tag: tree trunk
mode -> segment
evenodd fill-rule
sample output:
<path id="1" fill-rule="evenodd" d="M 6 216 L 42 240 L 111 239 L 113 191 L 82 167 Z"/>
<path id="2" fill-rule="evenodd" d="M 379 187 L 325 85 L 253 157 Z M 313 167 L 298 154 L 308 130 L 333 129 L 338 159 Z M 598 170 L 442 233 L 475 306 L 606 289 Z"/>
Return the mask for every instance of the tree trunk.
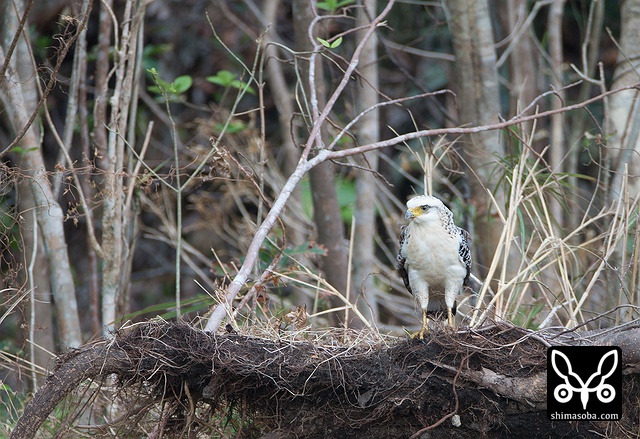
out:
<path id="1" fill-rule="evenodd" d="M 120 41 L 115 42 L 118 48 L 114 61 L 115 79 L 114 96 L 111 100 L 108 141 L 106 150 L 104 191 L 105 195 L 102 220 L 102 254 L 103 258 L 102 277 L 102 308 L 103 332 L 106 336 L 114 329 L 116 321 L 120 316 L 124 304 L 128 301 L 123 297 L 126 291 L 125 282 L 128 269 L 124 269 L 126 257 L 130 250 L 129 246 L 131 241 L 126 225 L 132 226 L 131 212 L 125 211 L 124 176 L 125 150 L 125 138 L 133 145 L 133 139 L 128 138 L 132 101 L 138 97 L 134 92 L 134 82 L 137 78 L 136 71 L 138 59 L 137 55 L 139 31 L 144 15 L 145 4 L 135 7 L 136 2 L 128 0 L 122 20 L 122 31 Z"/>
<path id="2" fill-rule="evenodd" d="M 480 125 L 498 123 L 500 111 L 500 97 L 492 28 L 488 7 L 487 0 L 448 0 L 447 4 L 450 10 L 450 20 L 449 25 L 452 36 L 454 52 L 456 57 L 455 72 L 458 86 L 457 95 L 459 124 Z M 495 174 L 498 160 L 505 156 L 505 150 L 498 130 L 469 135 L 466 139 L 464 156 L 476 175 L 468 174 L 471 190 L 471 198 L 476 211 L 475 224 L 475 234 L 479 237 L 483 237 L 482 241 L 475 241 L 477 247 L 474 263 L 475 269 L 489 266 L 496 250 L 502 228 L 496 213 L 496 209 L 486 191 L 491 191 L 499 207 L 506 206 L 504 191 L 496 186 L 498 179 Z"/>
<path id="3" fill-rule="evenodd" d="M 278 111 L 281 136 L 281 145 L 284 150 L 284 159 L 283 168 L 287 177 L 294 171 L 298 161 L 300 151 L 297 147 L 298 140 L 296 135 L 296 131 L 291 129 L 291 125 L 293 122 L 294 114 L 293 97 L 288 86 L 282 66 L 282 63 L 275 58 L 282 56 L 274 45 L 269 43 L 274 41 L 273 35 L 275 35 L 277 12 L 282 2 L 279 0 L 266 0 L 263 6 L 263 13 L 269 27 L 269 31 L 265 36 L 265 53 L 267 62 L 266 67 L 267 75 L 267 82 L 269 86 Z M 299 196 L 293 197 L 299 200 Z"/>
<path id="4" fill-rule="evenodd" d="M 617 200 L 622 194 L 623 176 L 627 168 L 629 176 L 629 198 L 634 199 L 640 191 L 640 96 L 638 90 L 634 89 L 614 94 L 609 98 L 609 106 L 610 112 L 605 134 L 612 134 L 607 146 L 611 153 L 613 175 L 611 183 L 610 201 Z M 638 72 L 640 68 L 640 0 L 627 0 L 622 3 L 621 18 L 620 52 L 618 56 L 618 62 L 614 74 L 612 89 L 630 85 L 638 81 Z"/>
<path id="5" fill-rule="evenodd" d="M 335 181 L 335 174 L 332 163 L 324 161 L 309 171 L 309 175 L 314 209 L 314 220 L 318 235 L 318 242 L 326 248 L 327 253 L 321 264 L 327 282 L 342 294 L 346 294 L 347 280 L 347 256 L 342 219 L 338 202 Z M 314 13 L 308 0 L 295 0 L 293 4 L 295 42 L 297 51 L 309 51 L 313 48 L 308 37 L 308 30 L 314 17 Z M 318 108 L 323 108 L 325 104 L 325 82 L 322 74 L 323 69 L 320 61 L 316 65 L 308 67 L 315 69 L 315 84 L 308 84 L 309 72 L 304 66 L 301 76 L 307 96 L 311 96 L 309 87 L 315 87 L 318 103 Z M 321 135 L 323 145 L 315 145 L 320 149 L 328 144 L 325 127 Z M 341 306 L 342 302 L 333 298 L 329 301 L 336 306 Z M 332 312 L 332 324 L 338 323 L 338 317 Z"/>
<path id="6" fill-rule="evenodd" d="M 636 88 L 613 94 L 609 99 L 608 104 L 609 113 L 605 115 L 605 135 L 609 136 L 605 149 L 609 154 L 611 178 L 606 200 L 610 206 L 622 199 L 635 200 L 640 192 L 640 92 Z M 628 86 L 637 82 L 640 69 L 640 0 L 625 0 L 621 7 L 621 28 L 619 40 L 620 49 L 613 77 L 612 89 Z M 617 274 L 606 272 L 610 281 L 598 292 L 598 296 L 591 299 L 595 303 L 602 303 L 602 309 L 610 309 L 618 305 L 619 289 L 619 279 Z M 628 249 L 622 240 L 612 258 L 611 265 L 622 265 Z M 632 297 L 638 294 L 637 290 L 628 292 Z"/>
<path id="7" fill-rule="evenodd" d="M 28 322 L 25 326 L 24 337 L 29 347 L 29 361 L 47 371 L 52 359 L 52 354 L 55 350 L 54 332 L 52 316 L 53 304 L 46 260 L 46 254 L 44 250 L 43 238 L 37 229 L 38 226 L 32 211 L 35 206 L 29 185 L 24 179 L 19 185 L 18 191 L 20 195 L 20 207 L 25 221 L 23 237 L 23 251 L 26 260 L 33 269 L 29 271 L 25 270 L 24 274 L 33 278 L 24 280 L 26 286 L 34 289 L 31 295 L 32 300 L 29 305 Z M 47 377 L 43 375 L 37 375 L 36 382 L 32 383 L 35 389 L 42 385 Z M 35 261 L 30 260 L 35 256 Z"/>
<path id="8" fill-rule="evenodd" d="M 37 221 L 44 244 L 51 287 L 57 312 L 61 340 L 68 347 L 78 347 L 82 342 L 81 331 L 74 285 L 63 227 L 64 214 L 53 193 L 43 160 L 38 124 L 34 122 L 24 134 L 20 143 L 21 152 L 16 153 L 16 160 L 27 175 L 30 188 L 37 211 Z M 36 109 L 38 95 L 35 84 L 38 77 L 34 70 L 25 41 L 21 37 L 9 63 L 7 71 L 0 80 L 1 97 L 15 134 L 20 133 L 29 123 L 30 116 Z M 12 2 L 3 4 L 3 45 L 0 49 L 0 65 L 5 63 L 5 49 L 17 31 L 17 19 L 14 8 L 17 4 L 17 11 L 24 11 L 24 5 Z"/>
<path id="9" fill-rule="evenodd" d="M 357 174 L 356 185 L 356 196 L 354 218 L 355 224 L 353 250 L 353 270 L 351 282 L 352 296 L 362 315 L 372 322 L 377 320 L 377 294 L 375 282 L 371 275 L 374 270 L 376 225 L 376 178 L 374 174 L 378 167 L 378 151 L 373 151 L 360 156 L 357 160 L 362 167 L 371 169 L 372 172 L 361 171 Z M 361 54 L 359 71 L 361 80 L 357 93 L 356 114 L 378 104 L 378 77 L 377 38 L 375 32 L 365 45 Z M 376 108 L 362 117 L 358 125 L 358 140 L 360 144 L 367 144 L 379 141 L 379 112 Z M 367 26 L 376 15 L 376 0 L 363 0 L 363 8 L 358 10 L 357 26 Z M 355 318 L 352 326 L 361 327 L 362 323 Z M 365 31 L 361 31 L 358 38 L 361 39 Z"/>
<path id="10" fill-rule="evenodd" d="M 519 114 L 521 110 L 528 106 L 539 94 L 537 79 L 539 70 L 536 60 L 537 56 L 535 43 L 531 35 L 534 29 L 526 29 L 515 44 L 509 55 L 509 69 L 511 86 L 509 90 L 511 97 L 510 101 L 511 115 Z M 506 33 L 515 32 L 519 23 L 529 14 L 528 1 L 524 0 L 509 0 L 504 20 Z M 533 122 L 522 124 L 524 133 L 530 133 Z M 525 114 L 533 114 L 532 110 Z M 500 35 L 504 38 L 508 35 Z"/>
<path id="11" fill-rule="evenodd" d="M 557 91 L 551 102 L 551 110 L 558 109 L 565 105 L 564 92 L 560 89 L 564 88 L 562 66 L 564 61 L 562 35 L 562 24 L 565 0 L 557 0 L 551 3 L 549 11 L 548 28 L 552 78 L 552 85 Z M 550 166 L 554 173 L 564 173 L 569 170 L 565 157 L 568 150 L 566 142 L 564 121 L 565 117 L 564 113 L 558 113 L 551 116 Z M 564 213 L 559 199 L 551 196 L 549 200 L 550 210 L 561 230 L 564 223 Z"/>

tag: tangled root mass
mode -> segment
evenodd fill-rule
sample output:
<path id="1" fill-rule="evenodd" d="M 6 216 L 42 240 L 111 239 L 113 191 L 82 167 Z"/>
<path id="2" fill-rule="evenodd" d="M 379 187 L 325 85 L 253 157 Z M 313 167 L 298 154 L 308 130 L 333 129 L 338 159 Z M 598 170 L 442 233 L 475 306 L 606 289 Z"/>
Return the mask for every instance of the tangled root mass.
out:
<path id="1" fill-rule="evenodd" d="M 546 415 L 546 351 L 549 343 L 539 336 L 513 326 L 498 325 L 476 331 L 452 332 L 432 332 L 425 342 L 402 339 L 345 343 L 326 343 L 316 339 L 299 340 L 272 339 L 234 334 L 209 334 L 182 323 L 148 322 L 118 332 L 113 339 L 93 342 L 63 357 L 54 373 L 27 406 L 12 435 L 17 438 L 31 438 L 63 398 L 75 394 L 82 383 L 91 382 L 94 389 L 112 391 L 119 415 L 106 424 L 92 426 L 91 436 L 197 437 L 215 434 L 225 437 L 313 438 L 336 437 L 416 437 L 430 429 L 431 437 L 572 437 L 589 436 L 595 431 L 607 437 L 627 437 L 640 429 L 640 394 L 633 356 L 626 358 L 623 420 L 616 422 L 551 422 Z M 60 428 L 70 428 L 74 419 L 68 419 Z"/>

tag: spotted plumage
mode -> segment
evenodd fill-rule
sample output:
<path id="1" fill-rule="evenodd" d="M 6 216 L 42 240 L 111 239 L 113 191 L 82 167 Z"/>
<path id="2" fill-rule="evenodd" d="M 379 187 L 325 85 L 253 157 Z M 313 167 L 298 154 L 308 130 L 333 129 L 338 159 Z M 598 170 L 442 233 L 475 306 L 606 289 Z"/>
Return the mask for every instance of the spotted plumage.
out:
<path id="1" fill-rule="evenodd" d="M 453 327 L 453 317 L 456 311 L 456 298 L 468 284 L 471 267 L 471 256 L 469 246 L 469 233 L 455 225 L 452 212 L 437 198 L 430 196 L 417 196 L 408 201 L 404 219 L 410 220 L 409 224 L 403 228 L 400 239 L 400 248 L 397 259 L 397 268 L 408 291 L 413 294 L 421 308 L 423 320 L 422 329 L 414 335 L 422 339 L 428 330 L 427 313 L 440 313 L 446 309 L 449 323 Z"/>

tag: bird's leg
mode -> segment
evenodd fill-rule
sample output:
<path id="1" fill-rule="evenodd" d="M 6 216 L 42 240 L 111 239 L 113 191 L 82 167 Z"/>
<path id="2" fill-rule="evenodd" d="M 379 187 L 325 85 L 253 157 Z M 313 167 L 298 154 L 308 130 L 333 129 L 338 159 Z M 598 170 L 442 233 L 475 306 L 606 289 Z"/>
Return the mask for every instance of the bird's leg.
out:
<path id="1" fill-rule="evenodd" d="M 453 314 L 452 309 L 451 307 L 447 306 L 448 319 L 448 323 L 451 328 L 453 329 L 454 327 L 454 318 Z"/>
<path id="2" fill-rule="evenodd" d="M 424 340 L 426 334 L 429 332 L 427 314 L 427 310 L 423 308 L 422 313 L 422 325 L 421 329 L 417 332 L 411 335 L 411 338 L 416 339 Z"/>

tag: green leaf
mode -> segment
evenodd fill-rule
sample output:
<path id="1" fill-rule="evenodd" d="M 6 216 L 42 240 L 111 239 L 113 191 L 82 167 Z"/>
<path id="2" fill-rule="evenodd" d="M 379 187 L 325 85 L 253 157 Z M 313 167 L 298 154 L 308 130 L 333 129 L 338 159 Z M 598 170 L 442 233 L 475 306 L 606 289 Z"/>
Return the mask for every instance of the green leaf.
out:
<path id="1" fill-rule="evenodd" d="M 172 46 L 168 44 L 149 44 L 144 46 L 142 57 L 142 66 L 148 69 L 155 68 L 159 66 L 159 62 L 158 60 L 159 56 L 172 50 Z M 94 60 L 97 55 L 93 55 Z"/>
<path id="2" fill-rule="evenodd" d="M 221 86 L 227 88 L 234 88 L 240 90 L 246 88 L 246 91 L 251 94 L 255 94 L 255 90 L 244 82 L 238 79 L 237 80 L 237 75 L 227 70 L 221 70 L 215 75 L 206 77 L 207 81 Z"/>
<path id="3" fill-rule="evenodd" d="M 159 78 L 158 72 L 154 67 L 146 70 L 152 78 L 155 84 L 147 87 L 147 90 L 152 93 L 164 95 L 173 95 L 178 96 L 187 91 L 192 86 L 193 80 L 191 76 L 187 75 L 182 75 L 178 77 L 172 82 L 170 83 Z"/>
<path id="4" fill-rule="evenodd" d="M 225 87 L 229 87 L 232 85 L 232 81 L 236 79 L 236 75 L 231 72 L 227 70 L 221 70 L 214 76 L 209 76 L 205 79 L 209 82 Z"/>
<path id="5" fill-rule="evenodd" d="M 331 46 L 331 45 L 328 41 L 323 39 L 319 37 L 317 37 L 317 40 L 324 46 L 328 48 L 332 47 Z"/>
<path id="6" fill-rule="evenodd" d="M 341 177 L 336 177 L 334 184 L 335 184 L 337 197 L 340 210 L 341 218 L 346 224 L 350 224 L 352 218 L 354 205 L 355 205 L 355 182 Z M 313 217 L 313 202 L 310 183 L 308 179 L 303 179 L 299 184 L 304 212 L 311 220 Z"/>
<path id="7" fill-rule="evenodd" d="M 176 302 L 174 301 L 166 302 L 152 305 L 140 310 L 123 316 L 122 320 L 132 320 L 145 315 L 159 315 L 161 318 L 168 319 L 176 317 L 175 306 Z M 181 301 L 181 313 L 187 313 L 208 307 L 212 304 L 213 300 L 209 295 L 198 295 L 198 296 Z"/>
<path id="8" fill-rule="evenodd" d="M 240 132 L 247 128 L 247 126 L 244 122 L 240 121 L 231 121 L 227 126 L 225 132 L 229 134 L 235 134 Z M 222 135 L 222 131 L 224 128 L 224 124 L 218 123 L 213 126 L 218 136 Z"/>
<path id="9" fill-rule="evenodd" d="M 324 10 L 333 13 L 338 9 L 345 6 L 350 4 L 355 3 L 355 0 L 340 0 L 342 1 L 334 0 L 325 0 L 327 1 L 318 2 L 316 5 L 318 9 Z"/>
<path id="10" fill-rule="evenodd" d="M 28 152 L 35 151 L 39 149 L 38 147 L 33 147 L 25 149 L 22 147 L 18 145 L 18 146 L 13 147 L 10 151 L 18 154 L 22 156 Z"/>
<path id="11" fill-rule="evenodd" d="M 290 247 L 285 248 L 282 253 L 282 258 L 278 265 L 280 268 L 289 266 L 295 262 L 297 257 L 302 256 L 326 256 L 327 250 L 325 247 L 312 241 L 308 241 L 298 246 Z M 271 243 L 267 241 L 264 246 L 259 250 L 259 255 L 261 270 L 266 269 L 268 265 L 272 262 L 276 254 L 280 253 L 280 249 Z"/>
<path id="12" fill-rule="evenodd" d="M 247 92 L 251 94 L 255 95 L 255 90 L 250 86 L 243 82 L 238 80 L 233 80 L 231 86 L 238 89 L 242 89 L 246 88 Z"/>
<path id="13" fill-rule="evenodd" d="M 309 255 L 316 255 L 321 256 L 326 255 L 327 249 L 321 246 L 314 242 L 306 242 L 298 246 L 290 247 L 284 250 L 284 255 L 292 257 L 302 255 L 308 256 Z"/>
<path id="14" fill-rule="evenodd" d="M 324 46 L 330 49 L 332 49 L 336 48 L 342 44 L 343 38 L 341 37 L 338 38 L 334 41 L 330 43 L 330 42 L 319 37 L 316 37 L 319 42 Z"/>
<path id="15" fill-rule="evenodd" d="M 173 81 L 172 86 L 172 91 L 176 94 L 181 94 L 187 91 L 193 84 L 193 80 L 191 76 L 187 75 L 183 75 L 178 77 Z"/>
<path id="16" fill-rule="evenodd" d="M 331 49 L 336 48 L 342 43 L 343 37 L 338 37 L 334 42 L 330 44 L 330 47 Z"/>
<path id="17" fill-rule="evenodd" d="M 165 94 L 170 93 L 171 84 L 159 78 L 159 74 L 155 68 L 151 68 L 146 70 L 150 75 L 152 79 L 155 84 L 147 87 L 147 91 L 157 94 Z"/>
<path id="18" fill-rule="evenodd" d="M 355 3 L 355 0 L 342 0 L 337 3 L 337 8 L 338 8 L 351 4 Z"/>
<path id="19" fill-rule="evenodd" d="M 335 0 L 327 0 L 329 1 L 318 2 L 317 5 L 316 5 L 318 9 L 329 11 L 334 11 L 336 2 Z"/>
<path id="20" fill-rule="evenodd" d="M 169 94 L 170 92 L 170 88 L 169 84 L 165 83 L 164 84 L 154 85 L 147 88 L 148 91 L 157 94 Z"/>

